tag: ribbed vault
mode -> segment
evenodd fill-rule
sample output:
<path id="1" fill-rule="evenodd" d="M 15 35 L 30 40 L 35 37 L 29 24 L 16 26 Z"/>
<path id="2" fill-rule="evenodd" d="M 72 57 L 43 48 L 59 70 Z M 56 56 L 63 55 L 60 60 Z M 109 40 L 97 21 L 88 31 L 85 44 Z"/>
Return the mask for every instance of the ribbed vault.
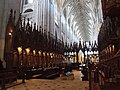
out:
<path id="1" fill-rule="evenodd" d="M 98 23 L 98 17 L 97 13 L 98 15 L 97 11 L 98 13 L 99 1 L 101 0 L 64 0 L 62 7 L 64 11 L 65 8 L 69 8 L 67 16 L 67 18 L 71 18 L 73 15 L 72 21 L 71 19 L 71 24 L 75 22 L 74 29 L 75 34 L 77 34 L 78 38 L 84 41 L 91 41 L 95 39 L 93 39 L 94 37 L 94 33 L 95 35 L 97 31 L 98 32 L 98 29 L 96 28 L 95 28 L 96 23 L 97 25 Z M 97 29 L 97 30 L 94 30 L 96 29 Z"/>

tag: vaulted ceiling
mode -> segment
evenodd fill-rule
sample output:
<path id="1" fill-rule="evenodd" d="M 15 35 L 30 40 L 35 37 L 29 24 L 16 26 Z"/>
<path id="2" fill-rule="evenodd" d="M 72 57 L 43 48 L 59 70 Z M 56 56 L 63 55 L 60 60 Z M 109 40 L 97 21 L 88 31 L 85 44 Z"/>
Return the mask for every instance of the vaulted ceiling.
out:
<path id="1" fill-rule="evenodd" d="M 75 24 L 73 28 L 74 28 L 74 31 L 77 37 L 82 40 L 85 41 L 92 41 L 97 39 L 98 32 L 99 26 L 101 22 L 102 18 L 101 13 L 100 9 L 101 11 L 101 0 L 63 0 L 63 2 L 62 6 L 63 10 L 66 9 L 67 9 L 67 16 L 68 20 L 70 17 L 71 23 L 72 26 L 74 22 Z"/>

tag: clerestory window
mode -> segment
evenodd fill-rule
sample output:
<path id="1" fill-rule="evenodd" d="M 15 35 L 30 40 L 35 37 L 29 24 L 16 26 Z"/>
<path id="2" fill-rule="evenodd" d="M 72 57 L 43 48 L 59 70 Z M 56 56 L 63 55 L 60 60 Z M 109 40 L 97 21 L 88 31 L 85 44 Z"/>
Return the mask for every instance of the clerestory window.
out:
<path id="1" fill-rule="evenodd" d="M 33 3 L 33 0 L 25 0 L 25 4 L 29 4 Z"/>

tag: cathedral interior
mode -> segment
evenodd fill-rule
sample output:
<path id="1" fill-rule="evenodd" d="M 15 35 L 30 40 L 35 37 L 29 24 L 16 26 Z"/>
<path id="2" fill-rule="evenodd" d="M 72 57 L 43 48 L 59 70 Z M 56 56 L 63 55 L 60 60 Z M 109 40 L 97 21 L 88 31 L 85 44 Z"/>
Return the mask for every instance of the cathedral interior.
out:
<path id="1" fill-rule="evenodd" d="M 120 90 L 120 28 L 120 0 L 0 0 L 0 90 Z"/>

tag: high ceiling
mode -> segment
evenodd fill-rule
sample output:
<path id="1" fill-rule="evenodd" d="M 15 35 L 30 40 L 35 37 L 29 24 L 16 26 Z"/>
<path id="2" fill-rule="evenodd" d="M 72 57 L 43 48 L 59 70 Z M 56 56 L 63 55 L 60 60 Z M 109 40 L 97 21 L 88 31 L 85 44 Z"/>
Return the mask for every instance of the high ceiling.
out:
<path id="1" fill-rule="evenodd" d="M 63 0 L 63 2 L 62 6 L 63 10 L 66 9 L 67 9 L 67 16 L 68 20 L 70 17 L 71 25 L 73 25 L 74 31 L 77 37 L 81 40 L 86 41 L 90 41 L 97 40 L 98 31 L 100 24 L 102 20 L 101 2 L 101 0 Z"/>

